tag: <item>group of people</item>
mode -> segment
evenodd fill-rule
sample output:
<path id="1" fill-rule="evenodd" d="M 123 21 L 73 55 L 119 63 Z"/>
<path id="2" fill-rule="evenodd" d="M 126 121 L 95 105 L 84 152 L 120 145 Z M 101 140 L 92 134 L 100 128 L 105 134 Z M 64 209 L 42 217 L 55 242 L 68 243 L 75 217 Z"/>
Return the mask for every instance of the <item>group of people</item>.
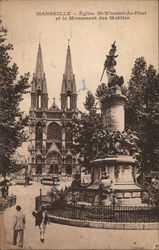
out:
<path id="1" fill-rule="evenodd" d="M 16 214 L 14 215 L 13 224 L 13 245 L 16 245 L 17 243 L 17 239 L 19 234 L 19 238 L 18 245 L 19 247 L 23 247 L 24 232 L 26 221 L 26 219 L 24 213 L 22 213 L 21 208 L 18 204 L 16 207 Z M 45 239 L 44 237 L 46 230 L 46 225 L 51 223 L 50 222 L 49 216 L 47 211 L 42 212 L 42 207 L 39 207 L 39 209 L 37 213 L 35 215 L 35 226 L 37 226 L 39 228 L 40 232 L 40 240 L 43 244 Z"/>

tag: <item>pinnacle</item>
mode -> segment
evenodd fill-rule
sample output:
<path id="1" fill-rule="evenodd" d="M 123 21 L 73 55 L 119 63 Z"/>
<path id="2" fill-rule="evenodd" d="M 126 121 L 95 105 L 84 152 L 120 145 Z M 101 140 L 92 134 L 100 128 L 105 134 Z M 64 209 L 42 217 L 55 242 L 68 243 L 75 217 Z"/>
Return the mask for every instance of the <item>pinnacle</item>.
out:
<path id="1" fill-rule="evenodd" d="M 38 53 L 37 56 L 37 61 L 35 73 L 35 77 L 37 77 L 37 79 L 43 79 L 44 75 L 44 70 L 43 65 L 42 54 L 41 45 L 39 41 Z"/>

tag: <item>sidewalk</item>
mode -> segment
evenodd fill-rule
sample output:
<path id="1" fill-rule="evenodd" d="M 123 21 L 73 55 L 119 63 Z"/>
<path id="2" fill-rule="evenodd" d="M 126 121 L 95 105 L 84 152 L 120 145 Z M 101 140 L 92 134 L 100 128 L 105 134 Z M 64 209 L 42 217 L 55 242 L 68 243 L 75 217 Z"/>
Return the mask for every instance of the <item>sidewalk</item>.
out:
<path id="1" fill-rule="evenodd" d="M 0 211 L 0 249 L 2 249 L 2 250 L 6 248 L 6 234 L 4 228 L 4 215 L 2 211 Z"/>
<path id="2" fill-rule="evenodd" d="M 85 228 L 75 227 L 51 223 L 50 225 L 47 225 L 46 234 L 46 239 L 44 243 L 41 242 L 40 239 L 39 229 L 35 225 L 35 219 L 32 215 L 32 211 L 34 210 L 35 206 L 35 196 L 39 195 L 40 186 L 43 190 L 43 194 L 52 187 L 47 186 L 43 186 L 39 183 L 34 183 L 33 185 L 25 187 L 23 186 L 12 186 L 10 191 L 17 195 L 17 204 L 21 205 L 22 209 L 26 216 L 26 228 L 24 234 L 24 245 L 23 249 L 114 249 L 127 249 L 154 249 L 155 244 L 158 244 L 159 238 L 159 232 L 155 230 L 113 230 L 101 229 Z M 13 234 L 12 227 L 12 223 L 13 217 L 15 213 L 15 206 L 7 209 L 4 214 L 5 226 L 7 234 L 7 238 L 8 244 L 7 249 L 21 249 L 17 247 L 13 247 L 12 242 Z M 68 183 L 62 183 L 63 187 Z"/>

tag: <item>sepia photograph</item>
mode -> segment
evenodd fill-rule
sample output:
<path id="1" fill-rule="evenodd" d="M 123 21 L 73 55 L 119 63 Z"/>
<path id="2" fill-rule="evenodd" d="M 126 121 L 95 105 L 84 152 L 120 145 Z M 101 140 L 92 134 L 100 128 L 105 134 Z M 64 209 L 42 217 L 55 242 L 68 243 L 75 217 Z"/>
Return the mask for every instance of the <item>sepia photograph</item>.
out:
<path id="1" fill-rule="evenodd" d="M 0 7 L 0 192 L 0 250 L 15 250 L 19 249 L 34 250 L 68 249 L 139 250 L 159 250 L 159 99 L 158 42 L 159 4 L 158 0 L 22 0 L 0 0 Z"/>

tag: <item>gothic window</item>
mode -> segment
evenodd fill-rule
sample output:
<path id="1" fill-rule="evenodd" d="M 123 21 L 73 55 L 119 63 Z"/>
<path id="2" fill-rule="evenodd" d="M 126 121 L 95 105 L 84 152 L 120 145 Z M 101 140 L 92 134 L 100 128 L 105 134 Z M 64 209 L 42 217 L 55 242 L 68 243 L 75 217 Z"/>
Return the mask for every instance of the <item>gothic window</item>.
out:
<path id="1" fill-rule="evenodd" d="M 68 141 L 72 141 L 72 131 L 71 126 L 67 126 L 69 127 L 66 127 L 66 140 Z"/>
<path id="2" fill-rule="evenodd" d="M 66 163 L 71 164 L 72 162 L 72 156 L 70 155 L 66 157 Z"/>
<path id="3" fill-rule="evenodd" d="M 42 149 L 42 142 L 36 142 L 35 144 L 36 148 L 40 149 L 41 147 Z"/>
<path id="4" fill-rule="evenodd" d="M 69 96 L 67 96 L 67 109 L 71 109 L 71 97 Z"/>
<path id="5" fill-rule="evenodd" d="M 66 174 L 72 174 L 72 158 L 69 154 L 69 156 L 67 156 L 66 161 Z"/>
<path id="6" fill-rule="evenodd" d="M 61 140 L 61 130 L 60 126 L 56 123 L 52 123 L 48 126 L 47 135 L 47 139 L 54 140 L 52 139 Z"/>
<path id="7" fill-rule="evenodd" d="M 72 147 L 72 143 L 66 141 L 66 147 L 67 149 L 71 149 Z"/>
<path id="8" fill-rule="evenodd" d="M 41 95 L 39 94 L 37 94 L 37 108 L 41 108 Z"/>
<path id="9" fill-rule="evenodd" d="M 41 156 L 37 156 L 36 161 L 37 164 L 41 164 L 42 163 L 42 159 Z"/>
<path id="10" fill-rule="evenodd" d="M 67 120 L 68 119 L 72 119 L 72 115 L 73 114 L 69 113 L 67 114 L 66 115 Z"/>
<path id="11" fill-rule="evenodd" d="M 41 124 L 39 122 L 36 127 L 36 139 L 38 140 L 42 140 L 43 129 Z"/>
<path id="12" fill-rule="evenodd" d="M 61 151 L 62 147 L 61 141 L 60 143 L 55 142 L 57 143 L 56 144 L 59 150 Z"/>
<path id="13" fill-rule="evenodd" d="M 46 145 L 47 151 L 49 149 L 52 144 L 53 143 L 46 143 Z"/>

